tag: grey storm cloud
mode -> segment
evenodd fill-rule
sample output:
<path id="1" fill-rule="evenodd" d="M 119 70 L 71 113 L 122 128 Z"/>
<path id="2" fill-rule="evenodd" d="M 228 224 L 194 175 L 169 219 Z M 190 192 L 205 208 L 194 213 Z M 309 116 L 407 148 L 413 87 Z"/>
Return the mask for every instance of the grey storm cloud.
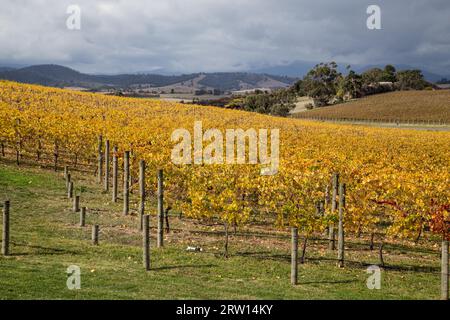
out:
<path id="1" fill-rule="evenodd" d="M 18 65 L 44 63 L 56 63 L 72 67 L 84 72 L 109 73 L 165 70 L 171 72 L 222 71 L 237 71 L 276 65 L 298 60 L 315 62 L 329 60 L 352 64 L 398 63 L 419 66 L 436 73 L 450 74 L 450 2 L 446 0 L 381 0 L 375 1 L 347 0 L 160 0 L 0 0 L 0 63 Z M 366 8 L 373 3 L 381 7 L 382 30 L 368 30 L 366 26 Z M 66 25 L 68 5 L 78 5 L 81 9 L 81 30 L 68 30 Z"/>

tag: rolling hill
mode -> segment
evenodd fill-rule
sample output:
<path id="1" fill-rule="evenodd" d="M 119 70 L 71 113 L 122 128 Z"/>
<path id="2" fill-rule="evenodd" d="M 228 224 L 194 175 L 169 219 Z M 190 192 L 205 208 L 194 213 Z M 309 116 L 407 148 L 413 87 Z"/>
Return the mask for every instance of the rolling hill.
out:
<path id="1" fill-rule="evenodd" d="M 320 108 L 295 114 L 294 117 L 301 118 L 323 117 L 329 119 L 357 119 L 380 120 L 392 120 L 405 121 L 409 120 L 434 121 L 444 121 L 450 124 L 450 90 L 441 90 L 439 91 L 408 91 L 394 92 L 369 96 L 361 99 L 338 105 Z"/>
<path id="2" fill-rule="evenodd" d="M 18 69 L 12 69 L 6 68 L 0 69 L 0 79 L 32 84 L 38 84 L 46 86 L 63 87 L 80 87 L 89 89 L 108 88 L 114 88 L 119 89 L 142 85 L 153 87 L 162 87 L 185 82 L 198 78 L 200 74 L 203 75 L 202 80 L 198 82 L 192 81 L 193 89 L 200 89 L 205 87 L 227 91 L 245 89 L 251 89 L 263 87 L 275 88 L 286 87 L 294 83 L 297 79 L 283 76 L 273 76 L 266 74 L 244 73 L 216 73 L 177 75 L 137 74 L 103 75 L 97 75 L 85 74 L 69 68 L 57 65 L 37 65 Z"/>

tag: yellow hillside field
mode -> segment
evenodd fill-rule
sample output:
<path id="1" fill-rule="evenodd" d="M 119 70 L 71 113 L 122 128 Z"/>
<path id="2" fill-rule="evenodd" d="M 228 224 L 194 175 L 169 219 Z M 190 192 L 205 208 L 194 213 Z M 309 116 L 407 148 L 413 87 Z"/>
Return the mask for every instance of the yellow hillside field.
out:
<path id="1" fill-rule="evenodd" d="M 437 212 L 448 212 L 450 201 L 450 133 L 359 127 L 309 122 L 296 119 L 278 118 L 251 113 L 210 107 L 186 105 L 161 101 L 113 97 L 0 81 L 0 141 L 11 150 L 32 155 L 37 152 L 52 154 L 57 147 L 83 162 L 96 157 L 97 143 L 99 134 L 119 148 L 119 155 L 125 150 L 132 150 L 132 175 L 137 176 L 139 160 L 145 160 L 149 168 L 148 189 L 154 191 L 156 168 L 164 168 L 166 178 L 166 203 L 197 218 L 216 216 L 229 223 L 245 223 L 250 216 L 271 215 L 279 226 L 295 225 L 307 233 L 321 230 L 337 217 L 328 208 L 323 216 L 317 216 L 315 208 L 317 202 L 323 199 L 332 174 L 338 171 L 347 187 L 346 229 L 372 231 L 381 219 L 387 222 L 389 235 L 415 237 Z M 185 128 L 192 132 L 195 121 L 202 121 L 203 129 L 216 128 L 222 130 L 239 128 L 280 129 L 280 170 L 275 176 L 260 176 L 260 165 L 174 165 L 171 161 L 171 152 L 175 143 L 170 140 L 174 129 Z"/>

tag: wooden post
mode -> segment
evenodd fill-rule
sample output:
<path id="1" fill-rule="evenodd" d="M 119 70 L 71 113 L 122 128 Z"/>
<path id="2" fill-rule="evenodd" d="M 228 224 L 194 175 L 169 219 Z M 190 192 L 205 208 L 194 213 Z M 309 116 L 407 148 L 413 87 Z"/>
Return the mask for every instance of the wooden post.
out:
<path id="1" fill-rule="evenodd" d="M 54 171 L 57 172 L 58 165 L 59 149 L 57 144 L 55 144 L 54 157 Z"/>
<path id="2" fill-rule="evenodd" d="M 334 214 L 337 208 L 337 199 L 339 184 L 339 175 L 340 174 L 336 173 L 333 176 L 333 186 L 331 204 L 331 212 Z M 329 250 L 335 250 L 335 227 L 332 223 L 329 227 Z"/>
<path id="3" fill-rule="evenodd" d="M 163 196 L 163 192 L 164 194 L 163 185 L 163 170 L 158 170 L 158 225 L 157 248 L 162 247 L 164 246 L 163 241 L 163 231 L 164 217 Z"/>
<path id="4" fill-rule="evenodd" d="M 92 228 L 92 244 L 94 245 L 98 245 L 99 241 L 99 225 L 93 225 Z"/>
<path id="5" fill-rule="evenodd" d="M 118 190 L 118 155 L 117 157 L 118 148 L 115 146 L 113 149 L 113 177 L 112 186 L 113 190 L 112 195 L 112 200 L 115 204 L 117 202 Z"/>
<path id="6" fill-rule="evenodd" d="M 102 135 L 99 135 L 98 140 L 98 159 L 97 178 L 97 182 L 100 183 L 101 183 L 103 175 L 103 162 L 102 143 L 102 139 L 103 141 Z"/>
<path id="7" fill-rule="evenodd" d="M 85 223 L 86 211 L 86 207 L 82 207 L 81 209 L 80 216 L 80 227 L 85 227 Z"/>
<path id="8" fill-rule="evenodd" d="M 375 233 L 373 232 L 371 233 L 370 244 L 369 248 L 372 252 L 374 249 L 374 241 Z"/>
<path id="9" fill-rule="evenodd" d="M 298 281 L 298 229 L 296 228 L 292 228 L 291 231 L 291 280 L 291 284 L 293 285 L 297 285 Z"/>
<path id="10" fill-rule="evenodd" d="M 306 256 L 306 252 L 308 239 L 307 235 L 305 235 L 303 241 L 302 247 L 302 251 L 300 259 L 300 263 L 303 264 L 305 263 Z"/>
<path id="11" fill-rule="evenodd" d="M 2 248 L 2 255 L 6 256 L 9 255 L 9 250 L 10 230 L 10 215 L 9 217 L 10 209 L 10 201 L 8 200 L 4 202 L 3 213 L 3 217 Z"/>
<path id="12" fill-rule="evenodd" d="M 449 241 L 442 241 L 441 250 L 442 251 L 441 256 L 441 300 L 448 300 L 449 298 L 449 258 L 448 254 L 449 248 Z"/>
<path id="13" fill-rule="evenodd" d="M 229 226 L 228 222 L 225 222 L 224 225 L 225 236 L 224 251 L 224 257 L 227 258 L 229 257 L 229 249 L 228 251 L 229 245 Z"/>
<path id="14" fill-rule="evenodd" d="M 105 156 L 104 154 L 105 160 L 105 167 L 104 186 L 104 190 L 108 192 L 109 191 L 109 187 L 110 169 L 110 144 L 109 140 L 106 140 L 105 145 Z"/>
<path id="15" fill-rule="evenodd" d="M 73 182 L 69 182 L 68 191 L 68 199 L 72 199 L 73 197 Z"/>
<path id="16" fill-rule="evenodd" d="M 146 165 L 144 159 L 140 161 L 139 182 L 139 188 L 140 202 L 139 206 L 140 222 L 140 228 L 142 231 L 143 225 L 143 219 L 145 212 L 145 171 Z"/>
<path id="17" fill-rule="evenodd" d="M 71 174 L 69 173 L 67 173 L 66 178 L 66 188 L 68 188 L 71 181 Z"/>
<path id="18" fill-rule="evenodd" d="M 64 178 L 67 182 L 67 178 L 69 173 L 69 168 L 66 164 L 66 166 L 64 166 Z"/>
<path id="19" fill-rule="evenodd" d="M 316 210 L 315 213 L 315 217 L 319 218 L 320 217 L 322 212 L 321 209 L 322 203 L 321 201 L 317 201 L 315 205 Z"/>
<path id="20" fill-rule="evenodd" d="M 80 196 L 78 195 L 73 198 L 73 212 L 76 213 L 80 211 L 80 206 L 79 208 L 80 200 Z"/>
<path id="21" fill-rule="evenodd" d="M 129 161 L 130 153 L 129 151 L 125 151 L 124 156 L 124 170 L 123 179 L 124 177 L 123 186 L 123 214 L 128 216 L 129 212 Z"/>
<path id="22" fill-rule="evenodd" d="M 132 194 L 133 194 L 133 189 L 131 188 L 133 184 L 131 169 L 132 165 L 130 159 L 130 161 L 129 168 L 130 168 L 129 171 L 128 184 L 129 182 L 129 193 Z M 131 152 L 130 150 L 130 158 L 131 160 L 131 157 L 133 154 L 132 150 Z"/>
<path id="23" fill-rule="evenodd" d="M 170 232 L 169 217 L 169 212 L 171 209 L 171 208 L 169 205 L 165 210 L 164 214 L 165 220 L 165 232 L 168 234 Z M 236 235 L 236 223 L 234 226 L 234 231 Z"/>
<path id="24" fill-rule="evenodd" d="M 144 215 L 143 218 L 143 246 L 143 262 L 144 266 L 147 271 L 150 270 L 150 246 L 149 225 L 149 215 Z"/>
<path id="25" fill-rule="evenodd" d="M 324 203 L 324 207 L 327 208 L 328 208 L 330 200 L 329 188 L 328 184 L 325 189 Z"/>
<path id="26" fill-rule="evenodd" d="M 346 185 L 342 183 L 339 186 L 339 214 L 338 237 L 338 266 L 341 268 L 345 267 L 344 266 L 344 252 L 345 248 L 344 235 L 344 219 L 345 199 Z"/>
<path id="27" fill-rule="evenodd" d="M 383 256 L 383 252 L 384 244 L 382 241 L 379 245 L 379 256 L 380 264 L 383 268 L 385 265 L 384 259 Z"/>
<path id="28" fill-rule="evenodd" d="M 329 208 L 330 202 L 330 192 L 328 184 L 325 189 L 324 200 L 324 206 L 323 211 L 325 214 L 325 211 Z M 330 227 L 328 226 L 326 226 L 323 236 L 326 237 L 329 235 L 329 231 Z"/>

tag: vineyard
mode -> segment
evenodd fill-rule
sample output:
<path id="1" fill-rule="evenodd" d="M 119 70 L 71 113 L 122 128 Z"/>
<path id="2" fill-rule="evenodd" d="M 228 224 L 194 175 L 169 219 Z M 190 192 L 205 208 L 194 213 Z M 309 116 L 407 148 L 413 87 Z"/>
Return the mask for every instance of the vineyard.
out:
<path id="1" fill-rule="evenodd" d="M 145 161 L 147 173 L 144 188 L 150 200 L 157 197 L 157 170 L 164 172 L 164 208 L 195 221 L 218 221 L 228 233 L 228 227 L 241 228 L 250 225 L 270 222 L 272 228 L 281 231 L 294 226 L 305 240 L 325 235 L 330 237 L 330 245 L 334 245 L 334 230 L 344 228 L 346 237 L 368 235 L 380 243 L 404 239 L 418 243 L 424 239 L 437 243 L 450 239 L 449 225 L 450 205 L 450 133 L 358 127 L 279 118 L 238 111 L 160 101 L 100 96 L 95 94 L 71 92 L 58 89 L 0 81 L 0 130 L 1 156 L 13 159 L 19 165 L 26 161 L 60 170 L 66 165 L 91 176 L 103 174 L 97 163 L 106 141 L 116 148 L 114 154 L 120 168 L 130 161 L 130 189 L 137 192 L 141 160 Z M 171 135 L 174 130 L 184 128 L 192 132 L 194 121 L 202 121 L 203 129 L 217 128 L 223 131 L 230 128 L 280 129 L 280 163 L 278 175 L 261 176 L 261 165 L 174 165 L 171 160 L 173 145 Z M 345 190 L 345 203 L 340 203 L 343 210 L 337 210 L 338 197 L 343 195 Z M 130 160 L 123 160 L 128 151 Z"/>
<path id="2" fill-rule="evenodd" d="M 401 123 L 434 124 L 450 124 L 450 90 L 441 90 L 439 91 L 408 91 L 394 92 L 370 96 L 343 104 L 313 110 L 296 114 L 295 117 L 302 118 L 346 119 L 381 121 L 383 122 L 396 121 Z"/>

